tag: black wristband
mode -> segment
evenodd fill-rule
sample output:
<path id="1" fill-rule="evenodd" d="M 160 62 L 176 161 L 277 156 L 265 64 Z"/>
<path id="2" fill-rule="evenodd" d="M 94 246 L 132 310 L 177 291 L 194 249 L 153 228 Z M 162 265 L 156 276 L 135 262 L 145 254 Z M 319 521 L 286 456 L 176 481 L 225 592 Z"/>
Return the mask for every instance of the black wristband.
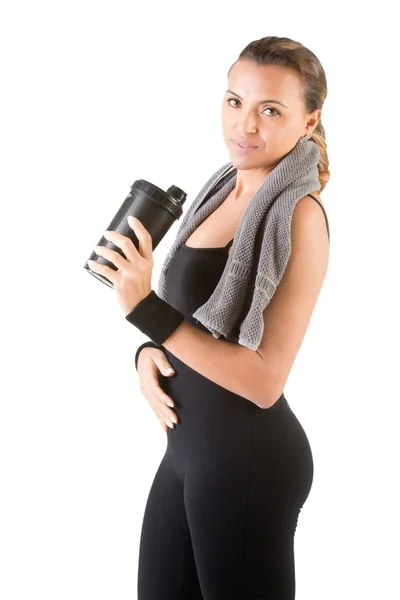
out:
<path id="1" fill-rule="evenodd" d="M 141 345 L 138 348 L 135 355 L 135 366 L 137 371 L 138 367 L 138 365 L 137 367 L 139 355 L 142 349 L 146 347 L 152 347 L 164 351 L 163 346 L 158 345 L 151 341 L 146 341 L 148 342 L 145 342 Z"/>
<path id="2" fill-rule="evenodd" d="M 185 316 L 162 299 L 153 290 L 124 318 L 129 322 L 135 326 L 152 340 L 155 344 L 160 345 L 173 333 L 185 318 Z"/>

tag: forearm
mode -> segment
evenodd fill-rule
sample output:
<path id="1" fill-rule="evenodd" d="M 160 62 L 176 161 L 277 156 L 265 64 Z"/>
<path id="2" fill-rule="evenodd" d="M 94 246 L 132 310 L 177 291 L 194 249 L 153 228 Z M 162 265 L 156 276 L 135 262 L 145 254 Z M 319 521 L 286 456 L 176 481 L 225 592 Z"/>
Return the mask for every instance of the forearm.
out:
<path id="1" fill-rule="evenodd" d="M 153 290 L 125 317 L 127 321 L 139 329 L 145 334 L 156 344 L 168 350 L 184 363 L 208 379 L 226 389 L 247 399 L 261 408 L 268 408 L 278 397 L 276 381 L 272 369 L 268 371 L 266 362 L 259 353 L 244 346 L 228 341 L 222 337 L 216 338 L 192 325 L 184 320 L 184 315 L 162 299 Z"/>
<path id="2" fill-rule="evenodd" d="M 271 370 L 267 371 L 266 362 L 259 353 L 236 343 L 230 342 L 222 337 L 216 338 L 208 333 L 202 331 L 184 320 L 184 315 L 160 298 L 153 290 L 149 295 L 138 304 L 126 317 L 129 322 L 138 328 L 157 344 L 162 346 L 191 368 L 220 386 L 234 393 L 247 399 L 262 408 L 267 408 L 278 398 L 277 386 Z"/>
<path id="3" fill-rule="evenodd" d="M 264 359 L 256 352 L 236 343 L 228 341 L 221 337 L 216 339 L 211 335 L 198 329 L 184 320 L 173 333 L 163 343 L 164 347 L 187 365 L 208 379 L 228 390 L 245 398 L 263 408 L 270 406 L 275 400 L 273 382 L 269 381 Z"/>

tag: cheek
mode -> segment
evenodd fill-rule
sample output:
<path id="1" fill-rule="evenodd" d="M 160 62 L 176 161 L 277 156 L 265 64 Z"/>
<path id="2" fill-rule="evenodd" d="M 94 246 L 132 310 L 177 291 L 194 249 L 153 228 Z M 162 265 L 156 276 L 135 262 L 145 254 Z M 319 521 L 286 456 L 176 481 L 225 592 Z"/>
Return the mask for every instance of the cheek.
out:
<path id="1" fill-rule="evenodd" d="M 293 126 L 289 123 L 279 117 L 274 118 L 266 122 L 264 120 L 262 130 L 264 137 L 273 137 L 275 144 L 287 144 L 288 140 L 290 141 L 293 135 Z"/>
<path id="2" fill-rule="evenodd" d="M 222 129 L 224 137 L 226 138 L 232 135 L 232 129 L 234 125 L 234 122 L 231 116 L 223 113 L 222 116 Z"/>
<path id="3" fill-rule="evenodd" d="M 223 107 L 221 112 L 221 116 L 223 125 L 224 125 L 232 121 L 232 113 L 228 112 L 226 109 L 226 107 Z"/>

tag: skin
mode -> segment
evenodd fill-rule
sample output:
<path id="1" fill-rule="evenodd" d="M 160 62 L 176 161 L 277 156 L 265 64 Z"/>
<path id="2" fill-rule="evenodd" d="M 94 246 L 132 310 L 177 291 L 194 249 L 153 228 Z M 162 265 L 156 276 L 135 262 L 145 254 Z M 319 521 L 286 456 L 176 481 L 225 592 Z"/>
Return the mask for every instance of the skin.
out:
<path id="1" fill-rule="evenodd" d="M 241 59 L 234 64 L 229 75 L 227 89 L 236 93 L 227 92 L 223 98 L 222 109 L 222 125 L 223 137 L 230 155 L 230 159 L 238 170 L 234 198 L 236 200 L 243 196 L 253 195 L 276 165 L 296 144 L 299 138 L 312 132 L 321 117 L 320 108 L 307 115 L 301 93 L 299 75 L 290 68 L 274 65 L 260 66 L 248 60 Z M 250 143 L 258 146 L 258 150 L 246 155 L 240 154 L 236 145 L 230 140 L 234 137 L 243 137 Z M 284 103 L 287 108 L 273 102 L 258 104 L 265 99 L 272 99 Z"/>
<path id="2" fill-rule="evenodd" d="M 311 198 L 307 196 L 299 199 L 293 212 L 291 232 L 292 252 L 284 274 L 274 295 L 264 312 L 264 330 L 262 342 L 256 351 L 203 332 L 186 322 L 182 323 L 162 345 L 193 369 L 217 384 L 246 398 L 261 408 L 270 408 L 281 395 L 306 332 L 327 271 L 329 256 L 329 244 L 325 219 L 321 207 Z M 186 243 L 193 247 L 213 247 L 225 245 L 233 236 L 247 205 L 256 191 L 279 161 L 294 147 L 300 137 L 311 133 L 321 119 L 321 109 L 306 113 L 297 73 L 290 68 L 279 66 L 259 66 L 247 60 L 238 60 L 229 73 L 227 90 L 222 103 L 222 131 L 231 161 L 238 170 L 235 188 L 222 205 L 195 230 Z M 165 405 L 172 400 L 158 387 L 157 372 L 165 373 L 169 364 L 163 352 L 147 347 L 139 355 L 138 369 L 142 392 L 157 403 L 157 417 L 172 428 L 169 418 L 178 416 Z M 241 154 L 237 146 L 231 141 L 233 137 L 242 137 L 259 148 L 248 154 Z M 259 103 L 267 98 L 281 101 L 286 107 L 273 102 Z M 311 193 L 319 199 L 318 189 Z"/>

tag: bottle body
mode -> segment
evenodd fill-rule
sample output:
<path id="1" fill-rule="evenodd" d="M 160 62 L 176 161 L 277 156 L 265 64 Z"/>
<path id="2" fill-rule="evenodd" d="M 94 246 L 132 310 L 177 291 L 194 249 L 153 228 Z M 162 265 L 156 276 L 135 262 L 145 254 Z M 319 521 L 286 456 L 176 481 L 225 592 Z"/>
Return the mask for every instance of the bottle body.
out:
<path id="1" fill-rule="evenodd" d="M 130 192 L 112 219 L 106 230 L 115 231 L 131 239 L 137 249 L 139 244 L 138 239 L 127 220 L 128 215 L 136 217 L 151 235 L 153 251 L 175 221 L 181 217 L 183 211 L 182 206 L 187 196 L 185 192 L 176 186 L 172 186 L 166 191 L 145 180 L 141 179 L 135 181 L 131 188 Z M 116 271 L 118 267 L 93 251 L 87 260 L 94 260 L 111 268 Z M 122 250 L 103 236 L 96 245 L 110 248 L 126 258 Z M 86 261 L 84 267 L 88 272 L 113 289 L 113 283 L 107 278 L 91 270 Z"/>

